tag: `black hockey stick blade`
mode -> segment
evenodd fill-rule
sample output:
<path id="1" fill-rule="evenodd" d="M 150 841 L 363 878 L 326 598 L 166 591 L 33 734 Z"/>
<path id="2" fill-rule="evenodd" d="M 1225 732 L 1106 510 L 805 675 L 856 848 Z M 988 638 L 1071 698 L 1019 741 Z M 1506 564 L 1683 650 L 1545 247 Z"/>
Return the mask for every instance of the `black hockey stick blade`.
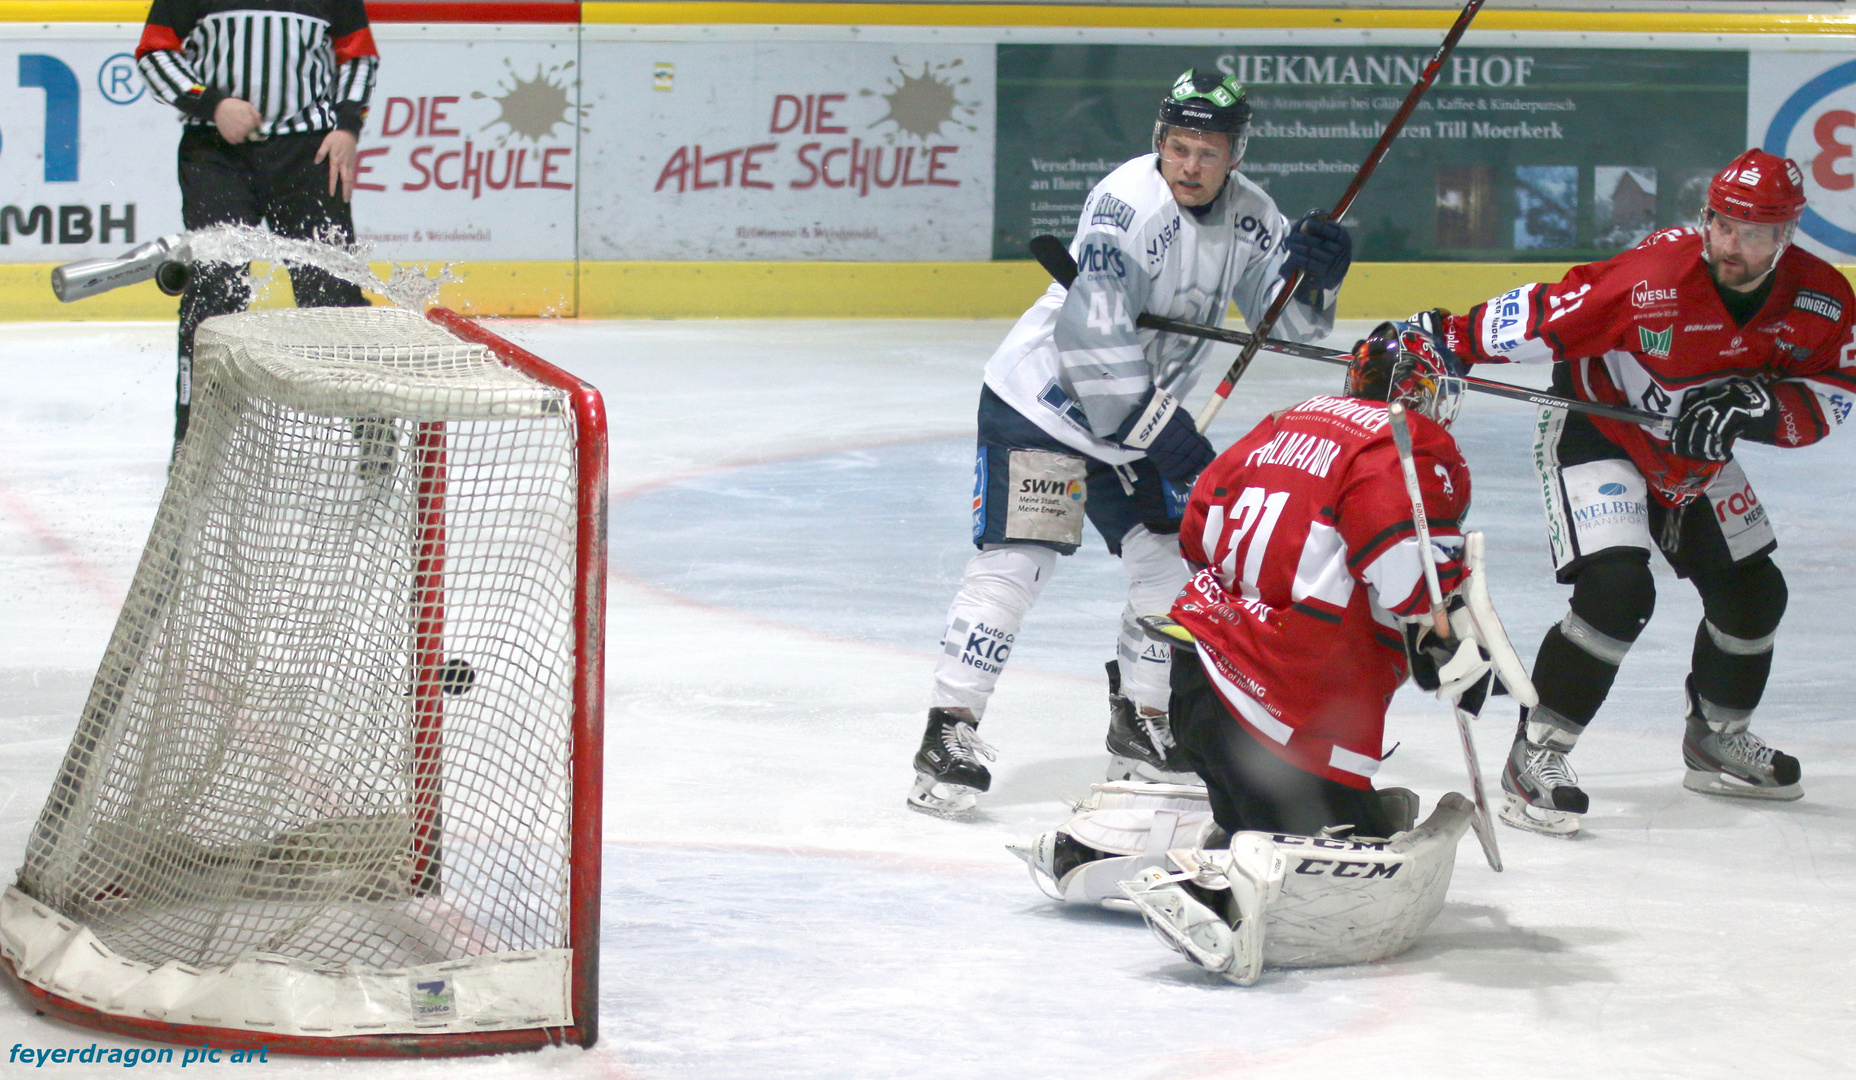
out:
<path id="1" fill-rule="evenodd" d="M 1027 246 L 1031 254 L 1055 281 L 1067 289 L 1071 287 L 1078 273 L 1077 264 L 1070 255 L 1065 244 L 1058 237 L 1048 234 L 1033 237 Z"/>

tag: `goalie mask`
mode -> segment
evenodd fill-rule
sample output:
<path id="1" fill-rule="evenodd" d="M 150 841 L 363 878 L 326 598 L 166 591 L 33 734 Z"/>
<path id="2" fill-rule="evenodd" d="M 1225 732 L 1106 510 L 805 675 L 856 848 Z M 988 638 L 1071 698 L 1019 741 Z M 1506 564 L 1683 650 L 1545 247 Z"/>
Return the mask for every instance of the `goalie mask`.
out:
<path id="1" fill-rule="evenodd" d="M 1231 159 L 1233 164 L 1242 160 L 1247 143 L 1252 113 L 1243 84 L 1233 77 L 1189 69 L 1179 76 L 1169 93 L 1162 99 L 1154 128 L 1153 143 L 1155 151 L 1159 151 L 1169 128 L 1177 127 L 1203 132 L 1226 133 L 1231 139 Z"/>
<path id="2" fill-rule="evenodd" d="M 1349 365 L 1346 390 L 1348 396 L 1402 404 L 1410 411 L 1417 412 L 1448 428 L 1457 414 L 1465 386 L 1460 363 L 1428 333 L 1411 322 L 1385 322 L 1355 346 Z"/>

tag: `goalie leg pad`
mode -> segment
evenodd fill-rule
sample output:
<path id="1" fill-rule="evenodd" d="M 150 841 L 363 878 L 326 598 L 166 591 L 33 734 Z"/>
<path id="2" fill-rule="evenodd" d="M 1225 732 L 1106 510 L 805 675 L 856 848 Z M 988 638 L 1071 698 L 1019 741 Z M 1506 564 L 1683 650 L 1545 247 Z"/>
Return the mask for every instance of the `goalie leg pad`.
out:
<path id="1" fill-rule="evenodd" d="M 1034 883 L 1046 894 L 1065 903 L 1095 904 L 1114 910 L 1130 910 L 1132 906 L 1118 884 L 1135 877 L 1144 868 L 1164 865 L 1168 849 L 1201 844 L 1214 826 L 1205 788 L 1193 786 L 1138 782 L 1097 784 L 1069 821 L 1025 843 L 1008 845 L 1008 850 L 1023 860 Z"/>
<path id="2" fill-rule="evenodd" d="M 1266 879 L 1277 882 L 1267 902 L 1262 959 L 1270 965 L 1306 967 L 1364 963 L 1396 955 L 1408 949 L 1441 910 L 1453 872 L 1457 844 L 1475 816 L 1472 802 L 1455 792 L 1445 795 L 1424 823 L 1387 841 L 1352 841 L 1281 834 L 1240 834 L 1232 843 L 1268 841 L 1273 866 Z"/>

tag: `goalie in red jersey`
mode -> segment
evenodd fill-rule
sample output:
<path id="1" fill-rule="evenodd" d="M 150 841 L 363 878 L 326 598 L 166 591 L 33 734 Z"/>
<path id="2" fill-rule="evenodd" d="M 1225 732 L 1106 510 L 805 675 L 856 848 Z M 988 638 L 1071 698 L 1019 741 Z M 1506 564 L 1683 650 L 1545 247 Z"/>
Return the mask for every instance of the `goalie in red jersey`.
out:
<path id="1" fill-rule="evenodd" d="M 1473 715 L 1503 673 L 1518 687 L 1526 679 L 1480 589 L 1456 598 L 1480 567 L 1480 538 L 1459 529 L 1471 495 L 1469 470 L 1448 430 L 1463 389 L 1458 367 L 1417 326 L 1386 324 L 1355 348 L 1345 395 L 1315 398 L 1270 416 L 1217 458 L 1195 481 L 1179 539 L 1192 576 L 1164 621 L 1143 620 L 1173 641 L 1170 704 L 1179 761 L 1199 775 L 1206 787 L 1151 783 L 1101 784 L 1070 820 L 1015 849 L 1044 890 L 1066 902 L 1136 907 L 1163 941 L 1197 964 L 1243 985 L 1256 981 L 1263 965 L 1316 966 L 1371 961 L 1407 948 L 1439 911 L 1473 807 L 1462 795 L 1446 793 L 1421 825 L 1415 793 L 1371 786 L 1382 759 L 1387 705 L 1407 676 Z M 1393 401 L 1406 405 L 1418 486 L 1431 527 L 1429 546 L 1420 541 L 1388 415 Z M 1487 615 L 1458 625 L 1452 641 L 1430 633 L 1425 561 L 1434 563 L 1449 604 Z"/>
<path id="2" fill-rule="evenodd" d="M 1524 712 L 1504 775 L 1504 821 L 1557 836 L 1574 834 L 1589 802 L 1565 758 L 1605 699 L 1623 659 L 1652 614 L 1655 596 L 1648 558 L 1655 549 L 1699 591 L 1705 612 L 1694 641 L 1683 752 L 1689 789 L 1714 794 L 1775 799 L 1800 798 L 1800 765 L 1748 730 L 1770 671 L 1774 637 L 1788 599 L 1784 578 L 1769 556 L 1776 546 L 1772 525 L 1732 451 L 1737 438 L 1790 448 L 1816 442 L 1846 420 L 1856 399 L 1855 299 L 1843 275 L 1822 260 L 1789 244 L 1806 201 L 1797 164 L 1756 149 L 1739 156 L 1713 179 L 1698 227 L 1663 230 L 1608 261 L 1575 267 L 1558 283 L 1524 285 L 1456 317 L 1433 313 L 1445 345 L 1464 362 L 1552 362 L 1555 390 L 1586 400 L 1634 406 L 1669 418 L 1664 431 L 1567 412 L 1543 412 L 1534 452 L 1546 506 L 1550 549 L 1559 581 L 1573 587 L 1569 613 L 1544 636 L 1532 675 L 1541 703 Z"/>
<path id="3" fill-rule="evenodd" d="M 1215 819 L 1227 831 L 1259 830 L 1310 835 L 1349 824 L 1361 835 L 1385 837 L 1410 826 L 1409 793 L 1387 799 L 1370 787 L 1381 760 L 1387 704 L 1411 668 L 1425 689 L 1437 689 L 1437 670 L 1451 659 L 1457 644 L 1434 639 L 1418 620 L 1431 612 L 1422 560 L 1432 559 L 1445 594 L 1455 593 L 1464 580 L 1462 517 L 1471 502 L 1470 472 L 1447 429 L 1459 405 L 1462 383 L 1422 330 L 1388 324 L 1356 348 L 1346 396 L 1316 398 L 1273 415 L 1218 457 L 1197 482 L 1181 530 L 1181 551 L 1194 573 L 1170 614 L 1196 641 L 1196 652 L 1177 648 L 1173 681 L 1174 730 L 1187 761 L 1206 782 Z M 1416 471 L 1430 525 L 1430 551 L 1422 549 L 1388 421 L 1388 401 L 1406 404 Z M 1464 696 L 1471 714 L 1480 709 L 1488 663 L 1455 676 L 1445 696 Z"/>

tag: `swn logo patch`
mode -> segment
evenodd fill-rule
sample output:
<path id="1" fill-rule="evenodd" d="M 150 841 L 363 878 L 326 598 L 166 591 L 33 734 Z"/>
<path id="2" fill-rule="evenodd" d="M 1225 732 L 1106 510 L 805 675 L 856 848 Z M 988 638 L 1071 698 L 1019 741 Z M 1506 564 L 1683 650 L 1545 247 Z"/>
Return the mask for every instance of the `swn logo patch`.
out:
<path id="1" fill-rule="evenodd" d="M 1024 494 L 1055 495 L 1067 497 L 1073 501 L 1082 500 L 1084 487 L 1081 481 L 1072 481 L 1027 479 L 1021 481 L 1020 490 Z"/>

